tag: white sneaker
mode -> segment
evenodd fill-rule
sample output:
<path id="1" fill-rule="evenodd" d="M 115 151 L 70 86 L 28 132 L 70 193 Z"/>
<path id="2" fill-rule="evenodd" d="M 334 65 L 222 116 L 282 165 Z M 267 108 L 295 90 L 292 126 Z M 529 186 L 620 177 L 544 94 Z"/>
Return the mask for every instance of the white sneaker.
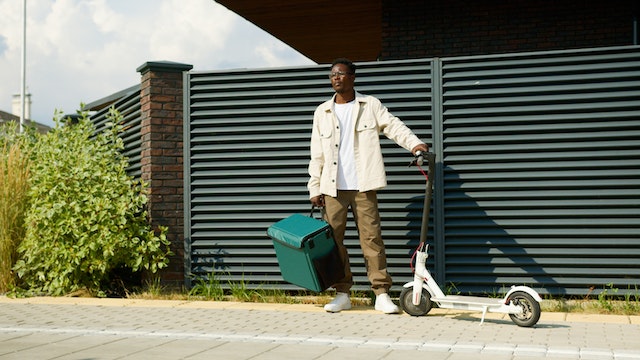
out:
<path id="1" fill-rule="evenodd" d="M 330 312 L 334 312 L 332 313 L 339 312 L 345 310 L 351 309 L 351 304 L 349 294 L 345 293 L 338 292 L 335 298 L 329 303 L 324 306 L 325 311 Z"/>
<path id="2" fill-rule="evenodd" d="M 399 308 L 392 301 L 389 295 L 385 293 L 376 296 L 375 306 L 375 310 L 380 311 L 386 314 L 392 314 L 399 313 Z"/>

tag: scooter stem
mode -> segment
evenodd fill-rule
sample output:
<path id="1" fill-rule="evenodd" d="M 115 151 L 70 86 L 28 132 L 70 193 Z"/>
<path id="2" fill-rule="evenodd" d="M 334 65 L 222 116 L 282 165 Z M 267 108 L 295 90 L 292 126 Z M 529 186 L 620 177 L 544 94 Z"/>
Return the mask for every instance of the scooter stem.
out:
<path id="1" fill-rule="evenodd" d="M 423 155 L 428 161 L 428 167 L 427 178 L 423 210 L 421 227 L 420 240 L 420 244 L 425 244 L 427 239 L 431 202 L 433 191 L 433 184 L 435 173 L 435 154 L 430 152 Z"/>

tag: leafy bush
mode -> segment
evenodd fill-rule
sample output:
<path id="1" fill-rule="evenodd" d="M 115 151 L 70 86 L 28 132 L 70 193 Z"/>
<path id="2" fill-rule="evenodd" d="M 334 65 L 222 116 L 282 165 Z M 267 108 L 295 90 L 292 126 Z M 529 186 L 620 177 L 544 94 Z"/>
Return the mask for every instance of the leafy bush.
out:
<path id="1" fill-rule="evenodd" d="M 25 287 L 32 292 L 60 295 L 79 290 L 86 290 L 95 295 L 104 296 L 109 283 L 109 275 L 116 269 L 127 268 L 134 272 L 145 270 L 154 272 L 167 265 L 169 251 L 165 228 L 159 228 L 156 234 L 149 226 L 145 206 L 147 199 L 145 194 L 146 184 L 133 180 L 126 172 L 128 161 L 122 154 L 123 142 L 117 135 L 121 128 L 121 115 L 111 108 L 107 130 L 97 134 L 86 113 L 81 113 L 78 122 L 72 125 L 62 126 L 56 114 L 56 127 L 35 142 L 32 150 L 29 198 L 32 204 L 26 216 L 27 231 L 19 249 L 20 258 L 16 264 L 15 269 Z"/>
<path id="2" fill-rule="evenodd" d="M 0 185 L 0 293 L 6 292 L 15 287 L 15 278 L 12 268 L 17 260 L 17 249 L 24 236 L 25 229 L 24 224 L 24 214 L 29 202 L 27 196 L 29 171 L 28 162 L 28 155 L 22 150 L 19 139 L 3 136 L 0 142 Z M 3 133 L 15 133 L 15 129 L 4 128 Z"/>

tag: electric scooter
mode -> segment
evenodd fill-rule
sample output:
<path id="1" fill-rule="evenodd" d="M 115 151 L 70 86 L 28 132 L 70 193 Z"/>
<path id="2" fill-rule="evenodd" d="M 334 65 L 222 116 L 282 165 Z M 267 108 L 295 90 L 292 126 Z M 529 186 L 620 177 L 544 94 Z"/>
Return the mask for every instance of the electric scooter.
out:
<path id="1" fill-rule="evenodd" d="M 540 303 L 542 299 L 536 291 L 526 286 L 512 286 L 503 298 L 495 298 L 455 295 L 445 295 L 427 268 L 426 263 L 428 256 L 428 244 L 426 244 L 431 200 L 433 192 L 433 180 L 435 172 L 435 154 L 431 153 L 424 154 L 419 152 L 411 164 L 418 166 L 427 179 L 420 237 L 420 242 L 414 254 L 415 262 L 414 280 L 405 284 L 401 292 L 399 300 L 400 307 L 411 316 L 421 316 L 427 314 L 431 309 L 434 303 L 441 308 L 478 311 L 482 311 L 481 326 L 483 323 L 487 312 L 506 313 L 516 325 L 523 327 L 530 327 L 535 325 L 539 320 L 541 313 Z M 420 167 L 426 159 L 428 163 L 428 171 L 426 174 Z"/>

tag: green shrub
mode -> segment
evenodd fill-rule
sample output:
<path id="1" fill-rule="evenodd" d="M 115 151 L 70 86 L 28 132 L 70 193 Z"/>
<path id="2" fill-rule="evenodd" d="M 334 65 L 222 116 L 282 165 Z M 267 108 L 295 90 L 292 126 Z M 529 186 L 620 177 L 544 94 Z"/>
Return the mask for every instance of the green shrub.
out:
<path id="1" fill-rule="evenodd" d="M 127 268 L 134 272 L 145 270 L 154 272 L 167 265 L 169 253 L 165 227 L 154 232 L 149 226 L 145 206 L 147 200 L 145 183 L 134 181 L 126 172 L 128 161 L 122 154 L 123 142 L 117 135 L 121 128 L 121 115 L 111 108 L 107 129 L 97 134 L 86 113 L 82 113 L 77 124 L 62 126 L 56 114 L 56 127 L 33 144 L 29 196 L 32 204 L 25 218 L 27 229 L 24 240 L 19 248 L 20 258 L 14 268 L 24 285 L 30 292 L 60 295 L 79 290 L 87 290 L 93 295 L 104 296 L 110 273 L 116 269 Z"/>
<path id="2" fill-rule="evenodd" d="M 24 236 L 25 229 L 24 224 L 24 216 L 28 203 L 27 191 L 29 170 L 28 161 L 28 155 L 22 150 L 19 142 L 4 135 L 0 144 L 0 187 L 0 293 L 4 293 L 14 288 L 15 284 L 15 278 L 12 268 L 17 260 L 17 249 Z M 3 134 L 14 130 L 4 128 Z"/>

